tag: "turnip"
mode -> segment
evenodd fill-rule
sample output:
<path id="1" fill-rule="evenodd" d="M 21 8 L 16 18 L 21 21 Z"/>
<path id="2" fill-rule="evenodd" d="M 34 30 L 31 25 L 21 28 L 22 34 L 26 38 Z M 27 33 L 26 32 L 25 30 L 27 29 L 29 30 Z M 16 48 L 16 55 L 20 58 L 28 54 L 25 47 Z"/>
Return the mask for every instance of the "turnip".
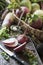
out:
<path id="1" fill-rule="evenodd" d="M 36 11 L 36 10 L 40 10 L 40 5 L 36 3 L 32 3 L 32 13 Z"/>
<path id="2" fill-rule="evenodd" d="M 30 13 L 29 9 L 27 8 L 29 7 L 23 6 L 22 5 L 21 10 L 24 11 L 24 14 Z"/>
<path id="3" fill-rule="evenodd" d="M 27 33 L 30 35 L 33 35 L 37 37 L 38 39 L 43 41 L 43 31 L 38 29 L 36 29 L 27 24 L 22 20 L 20 20 L 15 14 L 16 19 L 19 20 L 16 22 L 13 23 L 18 23 L 18 21 L 20 21 L 21 21 L 19 25 L 23 27 L 21 27 L 23 31 L 24 30 L 27 28 L 27 32 L 28 31 Z"/>
<path id="4" fill-rule="evenodd" d="M 26 6 L 29 10 L 30 12 L 31 10 L 31 1 L 29 0 L 22 0 L 20 4 L 22 6 Z"/>
<path id="5" fill-rule="evenodd" d="M 30 26 L 31 26 L 36 29 L 41 29 L 42 27 L 42 21 L 39 17 L 37 20 L 31 22 Z"/>
<path id="6" fill-rule="evenodd" d="M 9 12 L 5 17 L 5 18 L 2 24 L 2 27 L 7 27 L 11 25 L 11 24 L 14 20 L 14 14 L 11 12 Z"/>
<path id="7" fill-rule="evenodd" d="M 14 14 L 11 12 L 9 12 L 5 17 L 4 22 L 3 20 L 2 26 L 0 32 L 0 37 L 2 38 L 4 34 L 6 36 L 7 33 L 5 33 L 8 27 L 11 27 L 9 26 L 13 23 L 14 19 Z"/>
<path id="8" fill-rule="evenodd" d="M 18 44 L 18 42 L 16 38 L 11 38 L 7 39 L 3 41 L 1 42 L 3 42 L 5 46 L 10 47 L 12 48 L 17 46 Z"/>
<path id="9" fill-rule="evenodd" d="M 20 9 L 16 9 L 16 14 L 19 18 L 21 15 L 23 11 L 23 16 L 24 16 L 28 13 L 30 13 L 29 9 L 27 9 L 29 8 L 25 6 L 21 6 Z"/>
<path id="10" fill-rule="evenodd" d="M 38 15 L 39 17 L 43 17 L 43 10 L 37 10 L 33 13 L 33 17 L 34 15 Z"/>
<path id="11" fill-rule="evenodd" d="M 16 9 L 16 14 L 19 18 L 22 12 L 22 10 L 20 9 Z"/>
<path id="12" fill-rule="evenodd" d="M 38 29 L 42 28 L 43 24 L 43 10 L 37 10 L 33 13 L 32 18 L 33 16 L 33 20 L 30 25 L 35 28 Z"/>
<path id="13" fill-rule="evenodd" d="M 18 42 L 22 44 L 23 43 L 28 41 L 28 37 L 26 35 L 22 34 L 23 35 L 19 35 L 17 38 Z"/>

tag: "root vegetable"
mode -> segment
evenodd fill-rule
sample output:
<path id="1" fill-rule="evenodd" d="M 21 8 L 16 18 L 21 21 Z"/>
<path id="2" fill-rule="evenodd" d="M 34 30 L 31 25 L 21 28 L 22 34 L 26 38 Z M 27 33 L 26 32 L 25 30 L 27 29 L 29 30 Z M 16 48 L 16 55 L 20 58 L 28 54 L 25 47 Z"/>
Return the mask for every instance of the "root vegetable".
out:
<path id="1" fill-rule="evenodd" d="M 8 13 L 8 9 L 6 9 L 2 14 L 1 20 L 2 19 L 3 20 L 7 14 Z"/>
<path id="2" fill-rule="evenodd" d="M 5 46 L 10 47 L 12 48 L 17 46 L 18 44 L 18 42 L 16 38 L 11 38 L 7 39 L 3 41 L 1 42 L 3 42 Z"/>
<path id="3" fill-rule="evenodd" d="M 15 14 L 15 17 L 17 21 L 16 23 L 20 20 L 21 22 L 20 21 L 20 26 L 22 26 L 22 29 L 25 30 L 27 26 L 27 31 L 29 32 L 26 32 L 30 35 L 35 35 L 38 39 L 43 41 L 43 31 L 38 29 L 33 28 L 27 24 L 22 20 L 21 21 Z"/>
<path id="4" fill-rule="evenodd" d="M 20 9 L 18 9 L 16 10 L 16 14 L 19 18 L 22 12 Z"/>
<path id="5" fill-rule="evenodd" d="M 13 22 L 14 20 L 14 16 L 12 12 L 9 12 L 6 16 L 2 24 L 2 28 L 0 30 L 0 39 L 2 39 L 2 37 L 6 37 L 6 38 L 9 37 L 8 33 L 6 32 L 7 30 Z M 3 36 L 3 35 L 4 35 L 5 36 Z"/>
<path id="6" fill-rule="evenodd" d="M 36 20 L 31 22 L 30 25 L 32 27 L 36 29 L 41 29 L 42 27 L 42 20 L 43 19 L 39 18 Z"/>
<path id="7" fill-rule="evenodd" d="M 24 14 L 30 13 L 29 9 L 27 7 L 23 6 L 22 5 L 21 10 L 24 11 Z"/>
<path id="8" fill-rule="evenodd" d="M 28 41 L 28 37 L 26 35 L 22 34 L 21 36 L 20 34 L 17 38 L 17 39 L 19 43 L 23 43 Z"/>
<path id="9" fill-rule="evenodd" d="M 9 12 L 6 16 L 2 24 L 2 27 L 7 27 L 11 25 L 14 20 L 14 16 L 12 12 Z"/>

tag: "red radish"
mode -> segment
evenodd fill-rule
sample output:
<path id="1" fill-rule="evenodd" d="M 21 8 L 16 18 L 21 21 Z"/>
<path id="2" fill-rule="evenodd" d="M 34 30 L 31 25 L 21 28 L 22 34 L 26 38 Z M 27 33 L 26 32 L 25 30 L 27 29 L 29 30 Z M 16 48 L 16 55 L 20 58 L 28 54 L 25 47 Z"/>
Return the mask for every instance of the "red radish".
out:
<path id="1" fill-rule="evenodd" d="M 16 10 L 16 14 L 19 18 L 22 12 L 20 9 L 18 9 Z"/>
<path id="2" fill-rule="evenodd" d="M 27 7 L 23 6 L 21 8 L 16 10 L 16 14 L 19 18 L 22 12 L 25 13 L 22 15 L 27 15 L 25 14 L 29 13 L 29 9 Z"/>
<path id="3" fill-rule="evenodd" d="M 22 34 L 21 36 L 20 34 L 17 38 L 17 39 L 19 43 L 23 43 L 28 41 L 28 37 L 26 35 Z"/>
<path id="4" fill-rule="evenodd" d="M 2 27 L 7 27 L 11 25 L 12 22 L 13 24 L 14 18 L 14 14 L 10 12 L 5 16 L 5 18 L 2 24 Z"/>
<path id="5" fill-rule="evenodd" d="M 30 24 L 33 28 L 40 29 L 42 26 L 42 20 L 40 19 L 36 20 L 38 21 L 34 21 Z"/>
<path id="6" fill-rule="evenodd" d="M 24 13 L 25 14 L 29 13 L 29 9 L 27 7 L 23 6 L 22 5 L 21 9 Z"/>
<path id="7" fill-rule="evenodd" d="M 15 48 L 18 44 L 15 43 L 10 45 L 4 44 L 4 45 L 10 48 Z"/>
<path id="8" fill-rule="evenodd" d="M 15 52 L 19 52 L 23 50 L 25 47 L 27 43 L 25 42 L 19 46 L 15 48 L 14 49 Z"/>
<path id="9" fill-rule="evenodd" d="M 9 12 L 6 16 L 2 24 L 2 26 L 0 32 L 0 36 L 4 37 L 3 36 L 5 31 L 6 31 L 7 27 L 11 27 L 10 26 L 14 21 L 15 18 L 13 13 L 11 12 Z M 7 37 L 6 34 L 5 36 Z M 2 36 L 2 34 L 3 34 L 3 35 Z"/>
<path id="10" fill-rule="evenodd" d="M 18 42 L 16 38 L 10 38 L 8 39 L 7 39 L 1 42 L 5 43 L 3 44 L 9 47 L 16 47 L 18 44 Z"/>

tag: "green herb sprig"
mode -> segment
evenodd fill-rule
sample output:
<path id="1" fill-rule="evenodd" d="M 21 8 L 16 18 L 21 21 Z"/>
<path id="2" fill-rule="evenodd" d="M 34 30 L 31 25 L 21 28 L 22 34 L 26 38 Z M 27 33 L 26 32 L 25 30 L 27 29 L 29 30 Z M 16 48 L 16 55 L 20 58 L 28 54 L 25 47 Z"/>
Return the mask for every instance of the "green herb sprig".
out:
<path id="1" fill-rule="evenodd" d="M 15 2 L 11 2 L 8 6 L 7 8 L 10 9 L 16 9 L 20 7 L 20 3 L 16 0 Z"/>
<path id="2" fill-rule="evenodd" d="M 10 36 L 8 32 L 9 30 L 5 27 L 1 29 L 0 30 L 0 39 L 3 39 L 3 36 L 5 38 L 9 38 L 9 36 Z"/>

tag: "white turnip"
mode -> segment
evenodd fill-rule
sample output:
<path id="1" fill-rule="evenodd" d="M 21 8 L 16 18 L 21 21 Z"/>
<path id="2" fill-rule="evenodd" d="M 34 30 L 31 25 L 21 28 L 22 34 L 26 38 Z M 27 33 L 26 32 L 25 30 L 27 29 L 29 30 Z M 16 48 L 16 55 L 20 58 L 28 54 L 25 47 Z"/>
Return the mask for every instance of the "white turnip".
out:
<path id="1" fill-rule="evenodd" d="M 11 24 L 14 20 L 14 14 L 11 12 L 9 12 L 5 17 L 5 18 L 2 24 L 2 27 L 7 27 L 11 25 Z"/>
<path id="2" fill-rule="evenodd" d="M 21 36 L 20 34 L 17 38 L 17 39 L 19 43 L 23 43 L 28 41 L 28 37 L 26 35 L 22 34 Z"/>
<path id="3" fill-rule="evenodd" d="M 18 42 L 16 38 L 11 38 L 7 39 L 3 41 L 1 42 L 3 42 L 5 46 L 10 47 L 12 48 L 17 46 L 18 44 Z"/>
<path id="4" fill-rule="evenodd" d="M 0 37 L 2 40 L 3 35 L 7 38 L 6 34 L 7 34 L 9 33 L 5 33 L 8 27 L 11 27 L 9 26 L 13 23 L 14 19 L 14 14 L 11 12 L 9 12 L 5 17 L 4 22 L 3 20 L 2 26 L 0 30 Z"/>

